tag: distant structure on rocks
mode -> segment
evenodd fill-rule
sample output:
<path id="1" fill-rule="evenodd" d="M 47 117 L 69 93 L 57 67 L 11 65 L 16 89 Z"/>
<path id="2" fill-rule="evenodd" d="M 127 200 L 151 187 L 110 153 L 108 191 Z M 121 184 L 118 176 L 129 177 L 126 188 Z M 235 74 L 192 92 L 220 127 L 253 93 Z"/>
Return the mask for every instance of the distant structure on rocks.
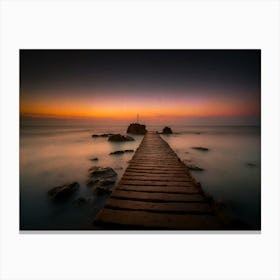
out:
<path id="1" fill-rule="evenodd" d="M 147 130 L 146 131 L 146 126 L 138 123 L 131 123 L 127 129 L 127 133 L 133 134 L 137 134 L 141 135 L 146 134 Z"/>
<path id="2" fill-rule="evenodd" d="M 131 123 L 127 129 L 127 133 L 134 134 L 142 135 L 146 134 L 147 130 L 146 131 L 146 126 L 141 124 L 140 125 L 139 119 L 139 115 L 137 112 L 137 121 L 135 123 Z"/>

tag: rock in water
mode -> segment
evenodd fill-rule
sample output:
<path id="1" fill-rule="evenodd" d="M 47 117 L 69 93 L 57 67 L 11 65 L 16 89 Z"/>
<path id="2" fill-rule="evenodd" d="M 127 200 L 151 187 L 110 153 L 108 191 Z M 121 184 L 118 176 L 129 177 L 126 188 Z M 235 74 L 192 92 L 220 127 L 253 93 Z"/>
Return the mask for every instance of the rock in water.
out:
<path id="1" fill-rule="evenodd" d="M 108 141 L 117 142 L 132 141 L 136 140 L 135 139 L 129 136 L 125 136 L 120 134 L 115 134 L 111 135 L 108 139 Z"/>
<path id="2" fill-rule="evenodd" d="M 204 147 L 193 147 L 191 148 L 197 150 L 202 151 L 209 151 L 209 149 Z"/>
<path id="3" fill-rule="evenodd" d="M 55 187 L 48 191 L 48 194 L 52 199 L 57 200 L 64 199 L 68 197 L 74 193 L 79 187 L 79 183 L 75 182 L 74 182 L 70 184 L 66 184 L 61 186 Z"/>
<path id="4" fill-rule="evenodd" d="M 92 137 L 92 138 L 103 137 L 109 137 L 113 134 L 107 133 L 105 134 L 99 134 L 101 135 L 97 134 L 93 134 Z"/>
<path id="5" fill-rule="evenodd" d="M 112 193 L 112 190 L 110 188 L 99 186 L 97 186 L 94 191 L 96 191 L 94 192 L 98 195 L 107 195 Z"/>
<path id="6" fill-rule="evenodd" d="M 104 180 L 100 180 L 98 184 L 103 187 L 108 186 L 113 186 L 115 184 L 115 180 L 111 179 L 102 179 Z"/>
<path id="7" fill-rule="evenodd" d="M 94 188 L 94 193 L 96 193 L 98 195 L 109 194 L 111 193 L 113 188 L 115 184 L 115 180 L 109 179 L 103 179 L 105 180 L 100 180 Z"/>
<path id="8" fill-rule="evenodd" d="M 164 127 L 163 132 L 162 130 L 162 134 L 172 134 L 173 133 L 170 127 Z"/>
<path id="9" fill-rule="evenodd" d="M 196 171 L 204 171 L 204 169 L 195 165 L 191 164 L 186 164 L 189 169 L 189 170 Z"/>
<path id="10" fill-rule="evenodd" d="M 122 154 L 125 152 L 123 151 L 113 151 L 115 152 L 111 152 L 110 155 L 117 155 Z"/>
<path id="11" fill-rule="evenodd" d="M 96 197 L 90 196 L 86 197 L 80 197 L 73 201 L 73 204 L 76 206 L 80 206 L 92 204 L 94 203 L 96 199 L 94 198 Z"/>
<path id="12" fill-rule="evenodd" d="M 147 132 L 146 127 L 147 126 L 137 123 L 131 123 L 127 129 L 127 133 L 134 134 L 143 135 Z"/>
<path id="13" fill-rule="evenodd" d="M 115 151 L 110 153 L 109 155 L 117 155 L 127 153 L 132 153 L 135 151 L 133 150 L 118 150 L 120 151 Z"/>
<path id="14" fill-rule="evenodd" d="M 116 180 L 117 174 L 112 168 L 108 167 L 102 168 L 104 167 L 93 167 L 89 169 L 89 178 L 87 182 L 87 184 L 91 186 L 92 185 L 97 183 L 103 180 L 109 179 Z"/>

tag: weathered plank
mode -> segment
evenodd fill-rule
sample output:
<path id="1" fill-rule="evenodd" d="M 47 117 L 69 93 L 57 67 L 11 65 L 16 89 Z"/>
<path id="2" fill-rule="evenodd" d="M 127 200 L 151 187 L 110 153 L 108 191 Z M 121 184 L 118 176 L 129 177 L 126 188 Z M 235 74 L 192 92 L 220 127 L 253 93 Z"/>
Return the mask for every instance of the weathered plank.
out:
<path id="1" fill-rule="evenodd" d="M 136 180 L 126 180 L 122 178 L 119 184 L 120 185 L 127 185 L 144 186 L 142 185 L 151 186 L 167 186 L 180 187 L 178 186 L 185 187 L 194 187 L 193 182 L 177 182 L 159 181 L 146 181 Z"/>
<path id="2" fill-rule="evenodd" d="M 147 181 L 159 181 L 176 182 L 191 182 L 191 179 L 187 176 L 182 177 L 178 177 L 174 175 L 172 177 L 166 176 L 159 176 L 161 175 L 156 176 L 152 174 L 149 176 L 139 176 L 133 175 L 135 176 L 128 175 L 125 173 L 122 178 L 125 180 L 130 180 Z"/>
<path id="3" fill-rule="evenodd" d="M 200 202 L 205 201 L 204 197 L 200 194 L 192 194 L 194 193 L 189 194 L 185 194 L 161 193 L 140 192 L 130 191 L 126 191 L 117 189 L 112 193 L 111 197 L 118 198 L 135 200 L 152 201 L 168 201 L 173 202 L 171 201 L 186 202 Z"/>
<path id="4" fill-rule="evenodd" d="M 128 177 L 130 176 L 134 177 L 135 176 L 148 177 L 146 178 L 154 177 L 158 177 L 165 178 L 165 177 L 169 178 L 178 177 L 178 173 L 180 176 L 179 178 L 185 178 L 190 179 L 189 175 L 185 172 L 182 171 L 184 170 L 177 172 L 179 171 L 169 172 L 160 172 L 156 170 L 154 170 L 150 172 L 143 173 L 136 170 L 132 171 L 131 170 L 127 170 L 124 175 Z"/>
<path id="5" fill-rule="evenodd" d="M 176 214 L 156 213 L 147 212 L 143 211 L 125 210 L 121 210 L 109 209 L 105 208 L 102 212 L 102 216 L 96 221 L 96 224 L 104 227 L 110 229 L 169 229 L 200 230 L 216 230 L 224 228 L 216 217 L 211 215 L 202 215 L 188 214 L 180 215 Z"/>
<path id="6" fill-rule="evenodd" d="M 142 176 L 146 176 L 150 174 L 157 175 L 161 175 L 170 176 L 174 175 L 179 176 L 183 175 L 184 176 L 186 175 L 184 171 L 182 170 L 173 170 L 175 171 L 169 170 L 156 170 L 152 169 L 147 171 L 143 170 L 135 169 L 128 168 L 130 169 L 126 169 L 126 174 L 129 175 L 134 175 L 134 174 Z"/>
<path id="7" fill-rule="evenodd" d="M 139 172 L 144 171 L 158 171 L 177 172 L 187 172 L 187 169 L 182 167 L 174 167 L 160 166 L 152 165 L 154 166 L 144 165 L 137 165 L 131 164 L 130 166 L 129 164 L 129 169 L 138 170 Z"/>
<path id="8" fill-rule="evenodd" d="M 131 163 L 127 169 L 128 173 L 130 171 L 135 171 L 143 173 L 151 172 L 160 173 L 162 172 L 174 174 L 174 172 L 187 172 L 187 169 L 185 168 L 179 167 L 175 168 L 175 167 L 170 168 L 166 167 L 162 167 L 156 166 L 158 167 L 153 166 L 153 167 L 144 166 L 140 166 L 132 165 Z"/>
<path id="9" fill-rule="evenodd" d="M 153 186 L 147 185 L 149 186 L 141 185 L 124 185 L 122 184 L 116 188 L 117 190 L 136 191 L 146 192 L 165 193 L 184 193 L 188 194 L 195 193 L 200 193 L 200 191 L 198 188 L 192 187 L 184 187 L 172 186 Z"/>
<path id="10" fill-rule="evenodd" d="M 211 209 L 207 203 L 172 203 L 174 202 L 168 203 L 161 203 L 136 201 L 126 200 L 122 200 L 110 198 L 106 205 L 106 208 L 114 209 L 146 211 L 151 212 L 155 212 L 176 213 L 180 214 L 187 213 L 191 213 L 202 214 L 200 213 L 209 214 L 213 213 Z"/>

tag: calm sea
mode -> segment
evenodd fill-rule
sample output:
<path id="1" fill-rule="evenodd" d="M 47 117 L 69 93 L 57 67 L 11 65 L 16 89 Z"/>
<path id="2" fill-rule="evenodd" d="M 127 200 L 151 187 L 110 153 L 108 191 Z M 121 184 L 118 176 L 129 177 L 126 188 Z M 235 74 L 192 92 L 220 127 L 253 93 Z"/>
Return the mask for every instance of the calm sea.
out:
<path id="1" fill-rule="evenodd" d="M 107 138 L 92 138 L 91 134 L 108 133 L 125 133 L 127 126 L 103 126 L 77 126 L 49 125 L 39 126 L 33 125 L 21 126 L 20 131 L 20 229 L 36 229 L 40 230 L 55 229 L 61 230 L 68 229 L 91 229 L 95 216 L 106 202 L 107 197 L 94 197 L 94 203 L 79 207 L 74 202 L 75 198 L 93 196 L 92 189 L 86 186 L 87 174 L 89 168 L 93 166 L 112 167 L 118 174 L 118 181 L 124 172 L 133 154 L 125 154 L 117 156 L 108 155 L 113 151 L 127 149 L 136 149 L 142 140 L 142 136 L 132 136 L 137 140 L 132 142 L 118 143 L 107 142 Z M 174 134 L 167 136 L 162 136 L 169 144 L 183 161 L 196 165 L 204 169 L 204 171 L 192 171 L 193 176 L 201 182 L 203 189 L 225 205 L 225 211 L 230 215 L 240 219 L 256 229 L 260 227 L 261 185 L 260 176 L 261 172 L 260 135 L 260 127 L 233 126 L 229 127 L 172 126 Z M 52 202 L 47 195 L 47 191 L 52 188 L 73 181 L 79 182 L 80 188 L 70 199 L 59 203 Z M 203 152 L 191 148 L 195 146 L 207 147 L 209 152 Z M 151 130 L 161 130 L 163 126 L 147 126 Z M 90 161 L 94 157 L 98 157 L 98 161 Z"/>

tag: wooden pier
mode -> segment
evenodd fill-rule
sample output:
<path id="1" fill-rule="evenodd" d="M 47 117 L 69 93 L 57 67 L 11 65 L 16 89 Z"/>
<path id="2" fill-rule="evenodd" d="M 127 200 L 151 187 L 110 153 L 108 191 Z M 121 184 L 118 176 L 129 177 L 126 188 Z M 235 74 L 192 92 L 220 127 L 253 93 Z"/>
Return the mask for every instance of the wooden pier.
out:
<path id="1" fill-rule="evenodd" d="M 123 176 L 108 200 L 104 208 L 97 217 L 95 224 L 105 229 L 154 229 L 159 229 L 170 230 L 174 229 L 187 230 L 208 230 L 225 229 L 225 225 L 214 209 L 213 204 L 201 189 L 200 185 L 191 175 L 187 167 L 165 141 L 155 132 L 147 132 L 129 164 Z"/>

